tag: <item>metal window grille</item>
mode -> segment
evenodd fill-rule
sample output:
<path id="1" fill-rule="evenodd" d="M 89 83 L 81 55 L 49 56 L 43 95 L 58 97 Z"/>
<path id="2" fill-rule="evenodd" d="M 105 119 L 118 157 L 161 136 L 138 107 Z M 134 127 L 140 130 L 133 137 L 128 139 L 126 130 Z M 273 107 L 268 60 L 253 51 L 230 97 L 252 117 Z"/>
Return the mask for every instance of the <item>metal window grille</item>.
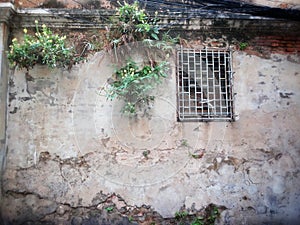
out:
<path id="1" fill-rule="evenodd" d="M 233 106 L 232 83 L 232 56 L 231 51 L 225 50 L 217 50 L 201 49 L 203 50 L 187 49 L 182 48 L 177 51 L 177 67 L 178 119 L 180 121 L 215 121 L 220 120 L 231 121 L 233 118 Z"/>

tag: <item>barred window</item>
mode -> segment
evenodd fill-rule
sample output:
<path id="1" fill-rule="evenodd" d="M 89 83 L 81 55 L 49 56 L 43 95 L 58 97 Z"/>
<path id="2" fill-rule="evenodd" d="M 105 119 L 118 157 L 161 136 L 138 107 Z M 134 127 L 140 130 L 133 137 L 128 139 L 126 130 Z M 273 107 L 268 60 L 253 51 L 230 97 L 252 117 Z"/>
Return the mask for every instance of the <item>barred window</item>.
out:
<path id="1" fill-rule="evenodd" d="M 217 50 L 201 49 L 203 50 L 187 49 L 182 48 L 177 51 L 177 79 L 178 121 L 216 121 L 220 120 L 231 121 L 233 118 L 233 106 L 232 83 L 232 72 L 231 51 L 227 50 Z"/>

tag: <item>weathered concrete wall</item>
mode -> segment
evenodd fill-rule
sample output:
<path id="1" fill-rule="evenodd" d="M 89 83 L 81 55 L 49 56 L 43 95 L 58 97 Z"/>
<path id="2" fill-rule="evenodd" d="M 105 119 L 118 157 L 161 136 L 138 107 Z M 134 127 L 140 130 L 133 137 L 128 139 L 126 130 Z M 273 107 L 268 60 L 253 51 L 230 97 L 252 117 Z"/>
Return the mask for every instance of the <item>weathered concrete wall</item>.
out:
<path id="1" fill-rule="evenodd" d="M 227 48 L 233 42 L 228 42 L 229 36 L 235 35 L 236 46 L 241 41 L 263 48 L 267 47 L 267 52 L 289 53 L 289 55 L 269 54 L 264 59 L 253 55 L 258 53 L 249 47 L 247 52 L 236 51 L 233 55 L 235 110 L 238 120 L 231 123 L 180 123 L 176 121 L 176 91 L 175 64 L 171 64 L 170 75 L 158 89 L 156 101 L 152 110 L 152 116 L 132 120 L 120 114 L 121 101 L 109 102 L 100 90 L 113 72 L 112 59 L 102 52 L 91 57 L 88 62 L 76 66 L 70 71 L 56 69 L 51 71 L 45 67 L 38 66 L 26 77 L 24 71 L 9 71 L 9 98 L 7 103 L 8 123 L 6 138 L 8 147 L 3 187 L 2 215 L 6 223 L 20 224 L 30 221 L 50 222 L 54 224 L 73 224 L 84 219 L 88 210 L 100 210 L 106 207 L 106 199 L 112 199 L 114 207 L 123 212 L 134 206 L 149 205 L 165 217 L 170 217 L 183 206 L 192 210 L 202 209 L 211 203 L 226 207 L 218 224 L 295 224 L 299 219 L 299 168 L 300 100 L 299 95 L 300 75 L 299 40 L 299 23 L 294 21 L 276 20 L 248 17 L 238 19 L 228 15 L 224 18 L 203 17 L 186 20 L 178 18 L 174 15 L 161 15 L 164 24 L 175 22 L 173 33 L 185 28 L 189 38 L 211 47 L 224 43 Z M 36 19 L 54 27 L 90 29 L 104 27 L 102 11 L 84 11 L 82 18 L 87 20 L 72 22 L 80 11 L 25 10 L 19 11 L 13 22 L 16 34 L 24 27 L 31 27 Z M 190 156 L 195 153 L 204 156 L 197 159 Z M 0 102 L 5 104 L 5 88 Z M 144 214 L 140 213 L 141 221 L 145 220 Z M 2 118 L 7 111 L 2 107 Z M 7 85 L 7 76 L 4 80 L 1 84 Z"/>
<path id="2" fill-rule="evenodd" d="M 166 217 L 170 217 L 184 205 L 188 208 L 200 209 L 212 203 L 228 208 L 222 214 L 219 224 L 295 224 L 300 218 L 299 198 L 300 136 L 300 58 L 296 55 L 271 55 L 270 59 L 264 59 L 238 51 L 233 54 L 235 110 L 240 120 L 230 123 L 217 122 L 205 123 L 181 123 L 176 121 L 176 89 L 175 68 L 173 64 L 168 78 L 158 90 L 158 96 L 152 110 L 152 116 L 132 120 L 120 114 L 120 101 L 109 102 L 99 91 L 113 71 L 111 64 L 111 58 L 103 53 L 97 53 L 88 62 L 73 68 L 71 72 L 59 70 L 50 71 L 44 67 L 37 67 L 30 73 L 33 78 L 24 77 L 24 71 L 14 71 L 10 76 L 7 137 L 8 141 L 7 167 L 4 177 L 4 187 L 5 197 L 2 210 L 4 218 L 16 223 L 44 218 L 56 223 L 62 220 L 71 222 L 74 215 L 70 213 L 59 213 L 62 207 L 81 208 L 96 207 L 101 208 L 103 195 L 113 193 L 120 194 L 129 205 L 149 205 Z M 194 152 L 205 155 L 198 159 L 191 157 Z"/>
<path id="3" fill-rule="evenodd" d="M 6 138 L 7 116 L 7 109 L 8 87 L 8 68 L 5 51 L 7 50 L 7 44 L 9 32 L 8 31 L 8 22 L 12 14 L 13 10 L 12 4 L 6 3 L 0 3 L 0 177 L 0 186 L 2 186 L 2 180 L 3 168 L 5 167 L 6 145 Z M 0 203 L 2 200 L 2 188 L 0 191 Z M 0 215 L 1 218 L 1 212 Z"/>

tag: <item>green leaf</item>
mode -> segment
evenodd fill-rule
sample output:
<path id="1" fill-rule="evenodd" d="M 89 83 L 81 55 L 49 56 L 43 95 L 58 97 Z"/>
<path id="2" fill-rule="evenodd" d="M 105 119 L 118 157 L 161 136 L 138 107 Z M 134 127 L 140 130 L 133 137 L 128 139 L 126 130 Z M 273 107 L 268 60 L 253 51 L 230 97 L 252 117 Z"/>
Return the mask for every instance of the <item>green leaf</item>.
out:
<path id="1" fill-rule="evenodd" d="M 112 212 L 114 208 L 115 207 L 109 206 L 111 207 L 107 207 L 104 209 L 108 212 Z"/>
<path id="2" fill-rule="evenodd" d="M 155 40 L 159 40 L 158 35 L 154 33 L 151 33 L 151 37 L 155 39 Z"/>

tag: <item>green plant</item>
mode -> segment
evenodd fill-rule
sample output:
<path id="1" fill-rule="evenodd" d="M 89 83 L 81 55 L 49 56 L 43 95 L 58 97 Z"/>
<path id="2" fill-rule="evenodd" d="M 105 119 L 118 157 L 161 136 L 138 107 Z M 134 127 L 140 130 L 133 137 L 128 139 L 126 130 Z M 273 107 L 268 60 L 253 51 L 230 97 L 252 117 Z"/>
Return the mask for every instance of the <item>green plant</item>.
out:
<path id="1" fill-rule="evenodd" d="M 136 0 L 133 4 L 129 4 L 125 2 L 123 5 L 119 3 L 119 7 L 116 11 L 116 15 L 111 18 L 111 25 L 107 27 L 106 32 L 106 39 L 104 44 L 104 48 L 108 50 L 116 50 L 116 48 L 122 46 L 126 46 L 120 52 L 114 51 L 115 57 L 118 62 L 118 58 L 128 55 L 128 51 L 130 52 L 132 49 L 132 45 L 128 47 L 128 43 L 133 43 L 141 41 L 145 43 L 147 47 L 153 51 L 153 47 L 165 51 L 166 49 L 171 50 L 171 45 L 179 42 L 179 37 L 173 38 L 166 32 L 160 33 L 160 28 L 158 24 L 157 11 L 154 15 L 150 15 L 145 9 L 141 9 L 138 2 Z M 150 59 L 152 58 L 151 54 L 148 54 Z"/>
<path id="2" fill-rule="evenodd" d="M 104 209 L 108 212 L 112 212 L 114 208 L 113 206 L 109 206 L 111 207 L 107 207 Z"/>
<path id="3" fill-rule="evenodd" d="M 163 62 L 157 65 L 153 66 L 145 65 L 140 70 L 138 66 L 134 61 L 129 61 L 125 66 L 117 70 L 114 77 L 113 81 L 108 87 L 106 91 L 107 98 L 111 100 L 115 99 L 115 98 L 124 100 L 125 104 L 122 110 L 125 113 L 131 115 L 135 115 L 139 109 L 144 108 L 144 106 L 150 106 L 151 102 L 153 102 L 155 98 L 151 93 L 152 89 L 161 82 L 161 79 L 167 76 L 166 72 L 168 68 L 167 67 L 167 63 Z"/>
<path id="4" fill-rule="evenodd" d="M 218 208 L 215 206 L 214 205 L 212 209 L 211 209 L 207 218 L 208 223 L 211 225 L 213 225 L 215 221 L 219 215 L 220 214 Z"/>
<path id="5" fill-rule="evenodd" d="M 176 220 L 180 220 L 184 219 L 188 216 L 188 212 L 184 211 L 180 211 L 175 213 L 175 218 Z"/>
<path id="6" fill-rule="evenodd" d="M 204 225 L 204 218 L 202 217 L 197 217 L 192 221 L 191 225 Z"/>
<path id="7" fill-rule="evenodd" d="M 35 35 L 28 34 L 28 31 L 25 27 L 24 32 L 24 40 L 20 43 L 15 37 L 12 41 L 12 43 L 10 46 L 10 50 L 7 55 L 9 61 L 10 67 L 18 67 L 19 69 L 26 68 L 27 72 L 31 68 L 33 68 L 37 64 L 47 65 L 51 68 L 58 67 L 70 67 L 74 63 L 80 59 L 74 57 L 74 53 L 72 49 L 67 47 L 65 42 L 66 36 L 61 36 L 54 34 L 44 23 L 42 26 L 41 32 L 38 26 L 38 21 L 35 21 L 36 29 Z"/>
<path id="8" fill-rule="evenodd" d="M 142 152 L 143 155 L 147 160 L 150 153 L 150 150 L 146 150 Z"/>
<path id="9" fill-rule="evenodd" d="M 175 213 L 175 220 L 178 221 L 174 224 L 182 225 L 180 224 L 199 225 L 214 225 L 216 220 L 220 214 L 218 207 L 216 205 L 210 204 L 210 205 L 206 207 L 205 212 L 197 212 L 193 214 L 189 214 L 186 210 L 181 210 Z"/>
<path id="10" fill-rule="evenodd" d="M 189 147 L 188 141 L 186 139 L 182 139 L 181 142 L 181 146 L 185 147 Z"/>
<path id="11" fill-rule="evenodd" d="M 248 43 L 246 42 L 243 42 L 239 43 L 239 49 L 243 51 L 244 50 L 248 47 Z"/>
<path id="12" fill-rule="evenodd" d="M 159 40 L 158 33 L 159 35 L 159 28 L 157 24 L 158 20 L 156 16 L 158 14 L 156 13 L 154 18 L 150 17 L 147 12 L 139 7 L 139 3 L 135 1 L 132 5 L 125 2 L 123 6 L 119 3 L 120 7 L 117 9 L 116 16 L 111 19 L 111 26 L 107 28 L 108 32 L 107 33 L 107 38 L 109 41 L 109 48 L 114 48 L 121 45 L 131 42 L 140 41 L 147 39 Z"/>
<path id="13" fill-rule="evenodd" d="M 116 98 L 124 100 L 125 102 L 122 112 L 129 115 L 136 115 L 139 110 L 145 109 L 144 112 L 147 112 L 155 98 L 151 93 L 152 89 L 161 82 L 161 78 L 165 78 L 167 76 L 166 72 L 168 69 L 168 63 L 163 60 L 159 64 L 156 59 L 167 59 L 172 50 L 171 45 L 178 41 L 178 39 L 170 37 L 167 32 L 160 35 L 157 17 L 157 13 L 151 17 L 145 10 L 140 8 L 137 1 L 132 4 L 125 3 L 116 10 L 116 14 L 111 20 L 111 26 L 107 27 L 105 48 L 108 50 L 114 50 L 114 56 L 117 63 L 119 58 L 124 58 L 128 60 L 128 55 L 132 54 L 132 48 L 135 42 L 142 41 L 143 51 L 146 53 L 147 59 L 142 68 L 139 68 L 136 62 L 132 61 L 128 61 L 126 65 L 116 71 L 112 78 L 109 86 L 106 91 L 106 95 L 108 99 L 112 100 Z M 119 51 L 115 50 L 120 46 L 125 46 Z M 160 36 L 163 38 L 159 41 Z M 127 43 L 133 43 L 130 45 Z"/>

